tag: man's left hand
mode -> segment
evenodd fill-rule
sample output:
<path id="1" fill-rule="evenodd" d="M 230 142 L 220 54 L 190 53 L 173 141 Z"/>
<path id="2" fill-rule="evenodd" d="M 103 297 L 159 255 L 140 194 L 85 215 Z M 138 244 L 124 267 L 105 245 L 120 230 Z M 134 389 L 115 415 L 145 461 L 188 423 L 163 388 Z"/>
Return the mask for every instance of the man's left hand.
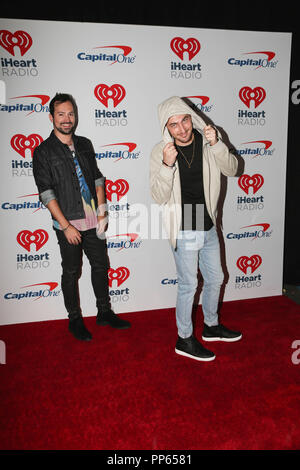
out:
<path id="1" fill-rule="evenodd" d="M 105 216 L 98 216 L 97 219 L 97 225 L 96 229 L 97 237 L 101 239 L 104 239 L 105 237 L 105 231 L 107 230 L 108 224 L 108 219 L 107 215 L 103 215 Z"/>

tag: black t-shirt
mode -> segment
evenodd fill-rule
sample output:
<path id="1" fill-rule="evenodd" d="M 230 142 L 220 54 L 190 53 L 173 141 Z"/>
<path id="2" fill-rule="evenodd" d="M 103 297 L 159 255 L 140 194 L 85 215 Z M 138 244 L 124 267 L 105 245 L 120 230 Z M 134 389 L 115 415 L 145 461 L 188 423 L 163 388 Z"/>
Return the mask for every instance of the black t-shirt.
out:
<path id="1" fill-rule="evenodd" d="M 197 230 L 201 231 L 210 229 L 213 225 L 212 221 L 207 211 L 204 195 L 203 178 L 203 168 L 202 163 L 203 141 L 202 136 L 198 131 L 194 130 L 194 140 L 189 146 L 176 146 L 177 152 L 178 150 L 177 160 L 179 167 L 181 186 L 182 210 L 182 223 L 181 230 Z"/>

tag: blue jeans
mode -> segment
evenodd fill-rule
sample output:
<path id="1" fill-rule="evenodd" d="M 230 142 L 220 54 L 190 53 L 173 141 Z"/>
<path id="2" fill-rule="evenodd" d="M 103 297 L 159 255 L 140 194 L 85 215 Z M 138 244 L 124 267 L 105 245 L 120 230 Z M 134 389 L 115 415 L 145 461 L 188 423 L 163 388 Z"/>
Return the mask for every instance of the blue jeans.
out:
<path id="1" fill-rule="evenodd" d="M 177 250 L 173 250 L 177 271 L 178 283 L 178 287 L 176 307 L 176 322 L 178 330 L 178 335 L 183 338 L 188 338 L 193 334 L 192 314 L 193 303 L 198 284 L 198 280 L 197 276 L 199 267 L 203 278 L 202 307 L 205 325 L 214 326 L 218 324 L 218 307 L 220 291 L 224 278 L 223 271 L 221 265 L 219 239 L 214 225 L 209 231 L 180 231 L 177 242 Z"/>

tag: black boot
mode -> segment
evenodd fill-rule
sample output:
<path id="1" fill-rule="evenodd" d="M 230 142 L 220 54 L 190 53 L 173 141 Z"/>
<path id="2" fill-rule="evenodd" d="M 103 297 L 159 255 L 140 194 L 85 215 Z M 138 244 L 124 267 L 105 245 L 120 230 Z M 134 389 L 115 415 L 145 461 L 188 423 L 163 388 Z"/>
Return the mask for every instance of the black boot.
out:
<path id="1" fill-rule="evenodd" d="M 132 325 L 128 321 L 120 319 L 111 309 L 103 311 L 100 308 L 97 315 L 96 320 L 97 324 L 102 326 L 109 325 L 114 328 L 121 329 L 126 329 L 130 327 Z"/>
<path id="2" fill-rule="evenodd" d="M 83 320 L 81 316 L 77 316 L 79 317 L 71 318 L 69 320 L 69 331 L 73 334 L 75 338 L 84 341 L 89 341 L 93 338 L 92 337 L 91 333 L 88 331 L 84 325 Z"/>

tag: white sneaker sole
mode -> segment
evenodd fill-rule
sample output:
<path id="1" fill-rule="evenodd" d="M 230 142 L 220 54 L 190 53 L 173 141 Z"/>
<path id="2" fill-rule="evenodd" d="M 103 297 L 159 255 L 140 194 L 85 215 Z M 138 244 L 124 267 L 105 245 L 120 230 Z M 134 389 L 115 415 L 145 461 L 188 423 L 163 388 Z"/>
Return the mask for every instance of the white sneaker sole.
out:
<path id="1" fill-rule="evenodd" d="M 214 360 L 217 357 L 215 356 L 210 357 L 206 358 L 205 358 L 194 356 L 185 352 L 182 351 L 175 348 L 175 352 L 179 355 L 180 355 L 191 358 L 198 361 L 204 361 L 206 362 Z"/>
<path id="2" fill-rule="evenodd" d="M 234 338 L 230 338 L 214 337 L 208 337 L 202 336 L 202 338 L 204 341 L 211 342 L 215 341 L 230 342 L 234 342 L 239 341 L 242 337 L 242 335 L 239 336 Z"/>

